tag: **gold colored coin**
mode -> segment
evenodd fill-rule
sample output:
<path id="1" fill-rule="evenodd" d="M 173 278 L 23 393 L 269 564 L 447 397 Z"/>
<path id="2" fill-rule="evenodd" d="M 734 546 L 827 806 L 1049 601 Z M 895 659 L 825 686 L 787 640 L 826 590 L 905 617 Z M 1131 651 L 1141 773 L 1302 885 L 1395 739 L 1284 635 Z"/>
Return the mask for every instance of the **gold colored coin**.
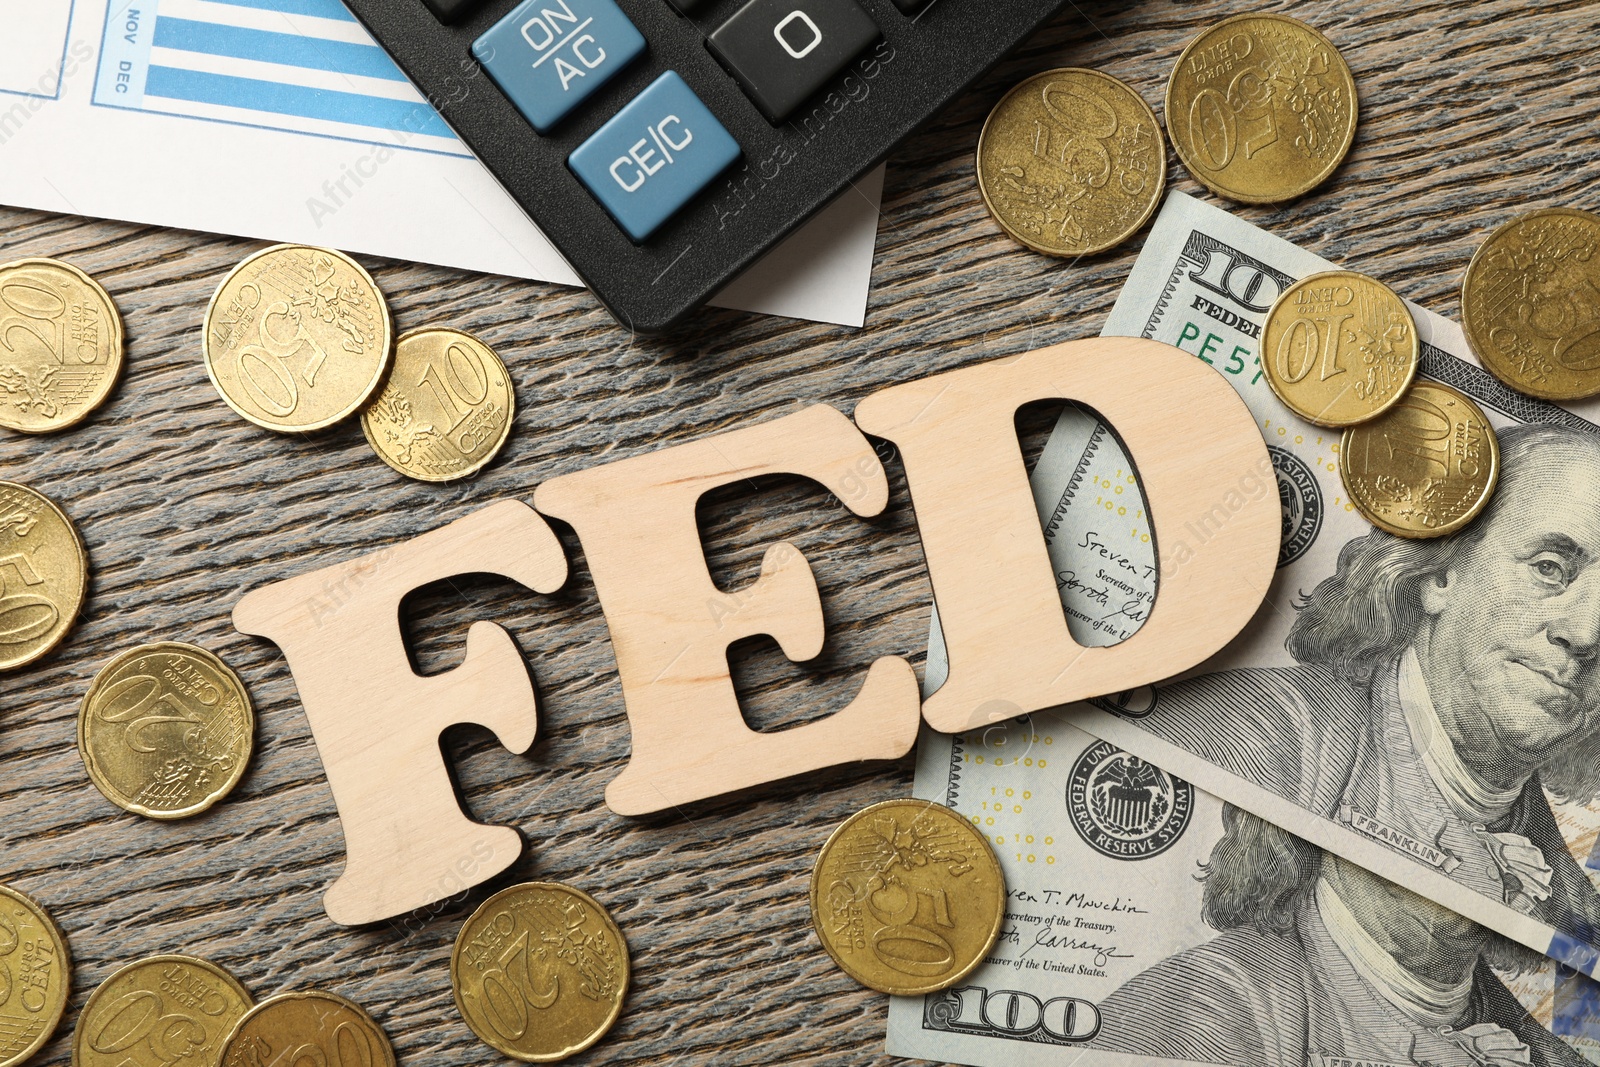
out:
<path id="1" fill-rule="evenodd" d="M 205 314 L 203 348 L 208 375 L 226 403 L 244 418 L 266 429 L 284 432 L 312 431 L 331 426 L 359 410 L 378 388 L 389 368 L 393 344 L 392 324 L 385 300 L 370 276 L 356 262 L 338 251 L 299 245 L 278 245 L 257 252 L 240 263 L 219 286 Z"/>
<path id="2" fill-rule="evenodd" d="M 1262 329 L 1262 365 L 1267 382 L 1284 404 L 1307 421 L 1326 427 L 1352 426 L 1374 418 L 1398 403 L 1415 377 L 1422 353 L 1415 324 L 1403 300 L 1383 283 L 1352 271 L 1330 271 L 1310 275 L 1285 289 L 1270 309 Z"/>
<path id="3" fill-rule="evenodd" d="M 384 462 L 404 475 L 424 481 L 443 482 L 468 477 L 478 472 L 494 458 L 509 436 L 514 412 L 514 395 L 508 371 L 495 352 L 472 335 L 451 329 L 429 328 L 406 332 L 397 340 L 394 368 L 383 391 L 362 413 L 361 424 L 368 443 Z"/>
<path id="4" fill-rule="evenodd" d="M 219 1067 L 336 1067 L 396 1067 L 395 1056 L 386 1034 L 363 1008 L 342 996 L 318 990 L 275 995 L 257 1004 L 238 1020 L 225 1040 Z"/>
<path id="5" fill-rule="evenodd" d="M 147 1064 L 191 1064 L 195 1067 L 214 1067 L 219 1063 L 226 1037 L 254 1003 L 248 993 L 227 971 L 203 959 L 181 955 L 159 955 L 135 961 L 117 970 L 94 991 L 79 1016 L 72 1046 L 72 1067 L 124 1067 Z"/>
<path id="6" fill-rule="evenodd" d="M 1474 352 L 1490 372 L 1518 392 L 1550 400 L 1574 400 L 1600 394 L 1600 215 L 1576 209 L 1544 209 L 1514 218 L 1491 233 L 1472 258 L 1462 283 L 1461 306 L 1463 329 Z"/>
<path id="7" fill-rule="evenodd" d="M 1359 512 L 1376 527 L 1404 538 L 1432 538 L 1457 532 L 1481 512 L 1494 491 L 1499 477 L 1500 457 L 1496 434 L 1481 409 L 1469 398 L 1451 388 L 1432 381 L 1416 381 L 1402 401 L 1379 418 L 1343 432 L 1339 464 L 1342 483 Z"/>
<path id="8" fill-rule="evenodd" d="M 78 746 L 91 780 L 107 799 L 129 811 L 156 819 L 179 819 L 203 812 L 231 791 L 243 775 L 253 748 L 254 720 L 252 704 L 241 680 L 222 660 L 204 649 L 178 641 L 142 645 L 118 655 L 97 674 L 81 705 L 78 718 Z"/>
<path id="9" fill-rule="evenodd" d="M 988 842 L 970 823 L 948 807 L 928 801 L 905 799 L 874 804 L 853 815 L 834 831 L 822 848 L 811 877 L 810 902 L 814 927 L 824 947 L 846 973 L 868 988 L 893 995 L 919 995 L 949 988 L 970 973 L 984 958 L 997 937 L 1004 914 L 1006 893 L 1003 874 Z"/>
<path id="10" fill-rule="evenodd" d="M 0 671 L 18 668 L 44 656 L 63 640 L 76 620 L 86 598 L 88 578 L 88 558 L 76 529 L 66 515 L 48 498 L 24 485 L 0 481 Z"/>
<path id="11" fill-rule="evenodd" d="M 109 294 L 90 276 L 70 264 L 46 258 L 32 258 L 0 265 L 0 426 L 27 433 L 51 433 L 79 424 L 107 399 L 120 377 L 125 355 L 121 317 Z"/>
<path id="12" fill-rule="evenodd" d="M 979 189 L 993 217 L 1010 236 L 1035 251 L 1056 256 L 1080 256 L 1106 251 L 1130 237 L 1149 219 L 1161 197 L 1165 180 L 1165 151 L 1155 114 L 1136 92 L 1120 80 L 1093 70 L 1070 68 L 1036 74 L 1014 87 L 1000 100 L 986 120 L 976 152 Z"/>
<path id="13" fill-rule="evenodd" d="M 36 902 L 19 891 L 0 884 L 0 1067 L 13 1067 L 26 1061 L 50 1039 L 63 1015 L 71 986 L 71 963 L 67 942 L 47 912 Z"/>
<path id="14" fill-rule="evenodd" d="M 525 1063 L 557 1062 L 594 1045 L 618 1019 L 629 982 L 629 953 L 621 932 L 603 906 L 583 891 L 555 883 L 532 882 L 507 888 L 491 896 L 465 921 L 457 937 L 451 959 L 452 988 L 459 1013 L 478 1037 L 497 1051 Z"/>
<path id="15" fill-rule="evenodd" d="M 1194 177 L 1220 196 L 1247 204 L 1281 203 L 1304 195 L 1325 181 L 1348 154 L 1357 124 L 1357 96 L 1352 74 L 1333 44 L 1315 29 L 1295 19 L 1276 14 L 1245 14 L 1228 18 L 1201 33 L 1183 50 L 1169 82 L 1165 104 L 1167 128 L 1177 154 Z"/>

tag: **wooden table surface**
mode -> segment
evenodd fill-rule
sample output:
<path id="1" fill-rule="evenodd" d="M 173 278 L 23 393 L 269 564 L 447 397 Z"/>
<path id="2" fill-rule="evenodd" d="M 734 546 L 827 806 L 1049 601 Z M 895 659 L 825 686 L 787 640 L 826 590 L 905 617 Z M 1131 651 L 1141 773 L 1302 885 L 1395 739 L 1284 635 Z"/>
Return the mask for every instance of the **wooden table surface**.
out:
<path id="1" fill-rule="evenodd" d="M 373 456 L 354 422 L 308 438 L 277 436 L 242 422 L 212 391 L 199 354 L 201 312 L 221 277 L 258 243 L 202 234 L 0 208 L 0 257 L 61 256 L 95 275 L 115 297 L 126 323 L 128 364 L 119 392 L 87 424 L 48 439 L 0 433 L 0 476 L 28 483 L 59 501 L 84 535 L 94 570 L 86 614 L 61 649 L 0 681 L 0 878 L 44 901 L 66 933 L 76 962 L 71 1002 L 58 1034 L 33 1063 L 67 1064 L 77 1010 L 112 969 L 141 955 L 183 950 L 226 965 L 256 996 L 321 986 L 362 1002 L 389 1032 L 402 1063 L 435 1067 L 501 1062 L 457 1017 L 447 967 L 458 924 L 495 886 L 531 877 L 573 883 L 601 899 L 627 934 L 633 961 L 631 993 L 612 1035 L 574 1064 L 885 1064 L 886 999 L 853 985 L 825 956 L 811 930 L 806 900 L 810 864 L 832 826 L 864 804 L 910 793 L 911 760 L 821 773 L 643 820 L 610 814 L 602 790 L 629 757 L 628 729 L 605 624 L 576 537 L 560 527 L 574 570 L 562 592 L 541 598 L 498 580 L 462 580 L 413 595 L 407 618 L 424 671 L 454 664 L 471 620 L 493 619 L 511 630 L 530 663 L 542 701 L 538 740 L 528 756 L 509 755 L 477 727 L 449 731 L 444 746 L 475 817 L 520 828 L 529 847 L 513 871 L 423 920 L 347 930 L 326 919 L 319 897 L 344 864 L 340 826 L 293 683 L 275 647 L 231 629 L 230 608 L 252 586 L 405 539 L 559 474 L 826 402 L 844 409 L 882 385 L 1098 332 L 1143 239 L 1095 259 L 1059 262 L 1016 247 L 988 218 L 973 179 L 973 148 L 987 110 L 1020 77 L 1055 66 L 1094 66 L 1130 82 L 1158 112 L 1176 55 L 1197 30 L 1249 6 L 1212 0 L 1080 0 L 891 158 L 865 330 L 706 310 L 674 339 L 630 337 L 584 291 L 367 258 L 401 329 L 436 323 L 471 330 L 496 347 L 514 373 L 518 421 L 504 454 L 475 482 L 441 488 L 404 480 Z M 1543 206 L 1600 207 L 1600 1 L 1314 0 L 1263 4 L 1316 24 L 1341 48 L 1360 88 L 1361 122 L 1351 157 L 1325 188 L 1286 208 L 1236 208 L 1244 217 L 1341 264 L 1374 274 L 1433 311 L 1456 316 L 1458 279 L 1481 238 L 1512 213 Z M 880 520 L 855 520 L 816 486 L 793 478 L 718 494 L 703 503 L 700 522 L 715 577 L 729 590 L 754 580 L 764 546 L 783 537 L 802 547 L 816 569 L 831 630 L 821 658 L 794 666 L 767 639 L 737 646 L 733 661 L 753 725 L 775 728 L 827 714 L 850 698 L 872 659 L 892 653 L 923 663 L 931 598 L 903 477 L 891 462 L 892 505 Z M 112 807 L 89 782 L 74 745 L 77 704 L 100 665 L 137 642 L 193 640 L 224 656 L 247 680 L 259 717 L 254 761 L 234 795 L 205 816 L 168 825 Z M 1169 153 L 1172 187 L 1210 198 Z M 1032 442 L 1050 420 L 1036 412 L 1022 428 Z"/>

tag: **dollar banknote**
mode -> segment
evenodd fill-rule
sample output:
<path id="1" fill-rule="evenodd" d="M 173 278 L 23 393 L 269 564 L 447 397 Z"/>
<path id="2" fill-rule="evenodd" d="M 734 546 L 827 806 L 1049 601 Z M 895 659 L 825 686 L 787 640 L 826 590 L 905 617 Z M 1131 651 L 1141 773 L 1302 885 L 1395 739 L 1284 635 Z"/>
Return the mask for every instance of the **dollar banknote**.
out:
<path id="1" fill-rule="evenodd" d="M 1284 507 L 1279 572 L 1257 617 L 1226 650 L 1183 678 L 971 735 L 923 740 L 916 789 L 980 822 L 1005 863 L 1015 909 L 993 957 L 957 990 L 892 1005 L 890 1051 L 970 1063 L 1184 1062 L 1356 1064 L 1561 1062 L 1589 1038 L 1597 1016 L 1593 982 L 1532 958 L 1526 947 L 1592 972 L 1600 908 L 1591 879 L 1600 821 L 1600 687 L 1595 664 L 1600 632 L 1600 467 L 1593 404 L 1556 407 L 1509 392 L 1473 362 L 1457 326 L 1413 305 L 1423 349 L 1422 374 L 1472 395 L 1495 423 L 1504 450 L 1503 482 L 1490 511 L 1456 537 L 1413 543 L 1373 532 L 1345 498 L 1338 476 L 1338 436 L 1296 419 L 1268 389 L 1256 345 L 1265 313 L 1285 285 L 1332 264 L 1217 209 L 1172 193 L 1103 331 L 1168 341 L 1211 363 L 1241 392 L 1267 440 L 1273 466 L 1182 526 L 1183 538 L 1222 538 L 1246 496 L 1275 492 Z M 1156 559 L 1134 465 L 1095 415 L 1068 405 L 1033 474 L 1036 501 L 1073 637 L 1085 645 L 1114 643 L 1138 629 L 1156 595 Z M 931 692 L 943 678 L 936 626 L 927 680 Z"/>

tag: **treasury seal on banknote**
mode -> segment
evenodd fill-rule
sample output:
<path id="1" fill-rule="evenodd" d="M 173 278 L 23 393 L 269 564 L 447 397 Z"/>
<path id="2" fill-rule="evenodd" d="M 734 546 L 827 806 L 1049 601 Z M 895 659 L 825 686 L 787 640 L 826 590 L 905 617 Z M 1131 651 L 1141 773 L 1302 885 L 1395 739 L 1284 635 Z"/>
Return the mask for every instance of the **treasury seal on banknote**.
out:
<path id="1" fill-rule="evenodd" d="M 1276 479 L 1283 516 L 1282 536 L 1277 567 L 1281 569 L 1299 559 L 1314 544 L 1322 526 L 1324 512 L 1323 495 L 1315 474 L 1306 462 L 1287 449 L 1269 445 L 1268 450 Z"/>
<path id="2" fill-rule="evenodd" d="M 1074 828 L 1089 847 L 1113 859 L 1142 860 L 1166 851 L 1183 835 L 1193 812 L 1194 792 L 1190 784 L 1103 741 L 1086 748 L 1073 766 L 1066 789 L 1066 806 Z"/>

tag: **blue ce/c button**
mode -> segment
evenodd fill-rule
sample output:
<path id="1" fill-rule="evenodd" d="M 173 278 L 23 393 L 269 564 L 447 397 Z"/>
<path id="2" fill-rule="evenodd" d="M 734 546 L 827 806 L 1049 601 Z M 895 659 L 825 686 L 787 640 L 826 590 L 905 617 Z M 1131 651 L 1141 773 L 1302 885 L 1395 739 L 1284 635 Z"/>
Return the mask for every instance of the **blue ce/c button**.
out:
<path id="1" fill-rule="evenodd" d="M 677 73 L 668 70 L 571 154 L 567 164 L 635 242 L 644 240 L 742 154 L 739 145 Z"/>
<path id="2" fill-rule="evenodd" d="M 539 133 L 545 133 L 645 49 L 645 39 L 613 0 L 525 0 L 473 43 L 472 54 Z"/>

